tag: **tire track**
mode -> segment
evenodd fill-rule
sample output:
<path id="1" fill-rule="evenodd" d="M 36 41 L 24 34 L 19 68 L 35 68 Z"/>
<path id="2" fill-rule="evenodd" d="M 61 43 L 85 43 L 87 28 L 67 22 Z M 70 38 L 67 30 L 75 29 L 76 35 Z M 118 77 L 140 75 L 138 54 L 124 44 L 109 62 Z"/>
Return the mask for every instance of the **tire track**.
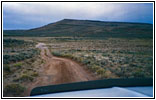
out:
<path id="1" fill-rule="evenodd" d="M 37 43 L 39 44 L 35 46 L 41 50 L 41 56 L 45 63 L 40 70 L 39 75 L 40 73 L 39 77 L 36 78 L 35 81 L 30 84 L 29 84 L 28 88 L 29 87 L 26 93 L 28 95 L 30 95 L 31 90 L 36 87 L 41 86 L 52 85 L 57 84 L 61 84 L 75 82 L 86 81 L 90 80 L 94 80 L 98 79 L 94 74 L 87 69 L 86 69 L 81 65 L 76 62 L 66 58 L 56 57 L 51 54 L 49 50 L 44 43 Z"/>

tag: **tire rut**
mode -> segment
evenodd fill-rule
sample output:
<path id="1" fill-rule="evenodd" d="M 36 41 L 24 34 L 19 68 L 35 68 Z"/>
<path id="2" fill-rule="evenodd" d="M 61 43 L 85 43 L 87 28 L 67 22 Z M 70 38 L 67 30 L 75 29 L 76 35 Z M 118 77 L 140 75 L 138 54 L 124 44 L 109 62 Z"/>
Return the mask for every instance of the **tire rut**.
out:
<path id="1" fill-rule="evenodd" d="M 49 50 L 44 43 L 39 43 L 39 44 L 35 46 L 41 50 L 41 57 L 45 62 L 45 63 L 40 70 L 39 75 L 32 83 L 28 85 L 28 90 L 26 91 L 26 95 L 30 95 L 31 90 L 36 87 L 41 86 L 51 85 L 60 84 L 76 82 L 85 81 L 94 80 L 98 79 L 94 74 L 87 69 L 83 68 L 85 67 L 81 65 L 76 62 L 66 58 L 56 57 L 51 54 Z"/>

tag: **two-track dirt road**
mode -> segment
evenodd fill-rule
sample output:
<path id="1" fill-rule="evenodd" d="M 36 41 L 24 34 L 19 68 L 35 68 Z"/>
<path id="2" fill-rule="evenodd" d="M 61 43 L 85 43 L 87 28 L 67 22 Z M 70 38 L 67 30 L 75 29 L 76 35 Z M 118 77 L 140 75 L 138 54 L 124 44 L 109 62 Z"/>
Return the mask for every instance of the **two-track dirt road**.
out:
<path id="1" fill-rule="evenodd" d="M 27 92 L 28 96 L 29 95 L 32 88 L 39 86 L 44 86 L 48 85 L 59 84 L 75 82 L 85 81 L 92 80 L 96 80 L 97 78 L 93 73 L 88 70 L 83 66 L 74 61 L 71 60 L 66 58 L 56 57 L 51 54 L 49 50 L 44 43 L 39 43 L 39 44 L 35 46 L 41 50 L 41 56 L 45 63 L 41 69 L 39 74 L 40 74 L 30 86 Z"/>

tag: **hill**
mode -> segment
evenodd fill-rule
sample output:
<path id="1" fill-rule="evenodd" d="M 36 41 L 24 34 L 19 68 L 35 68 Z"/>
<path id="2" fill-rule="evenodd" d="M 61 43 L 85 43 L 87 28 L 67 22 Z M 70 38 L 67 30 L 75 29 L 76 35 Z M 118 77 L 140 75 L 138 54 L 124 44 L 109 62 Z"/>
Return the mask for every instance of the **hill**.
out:
<path id="1" fill-rule="evenodd" d="M 153 25 L 151 24 L 141 23 L 137 23 L 119 22 L 109 22 L 101 21 L 83 20 L 77 20 L 69 19 L 65 19 L 54 23 L 51 23 L 47 25 L 41 27 L 28 30 L 4 30 L 4 36 L 32 36 L 55 37 L 65 36 L 67 37 L 71 36 L 78 37 L 112 37 L 135 38 L 152 38 L 153 36 Z"/>

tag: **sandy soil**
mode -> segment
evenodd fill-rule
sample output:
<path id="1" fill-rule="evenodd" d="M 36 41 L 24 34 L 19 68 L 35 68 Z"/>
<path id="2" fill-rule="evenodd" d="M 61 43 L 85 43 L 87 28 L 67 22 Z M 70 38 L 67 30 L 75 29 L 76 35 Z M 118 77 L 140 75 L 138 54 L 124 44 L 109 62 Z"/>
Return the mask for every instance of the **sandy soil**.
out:
<path id="1" fill-rule="evenodd" d="M 44 86 L 48 85 L 59 84 L 75 82 L 85 81 L 92 80 L 96 80 L 97 78 L 93 73 L 88 70 L 83 66 L 76 62 L 66 58 L 56 57 L 51 54 L 49 50 L 44 43 L 39 43 L 39 44 L 35 46 L 41 50 L 41 56 L 45 63 L 40 70 L 39 73 L 40 74 L 39 77 L 36 78 L 35 81 L 28 85 L 29 88 L 28 89 L 25 93 L 26 95 L 30 95 L 30 91 L 34 88 L 38 86 Z"/>

